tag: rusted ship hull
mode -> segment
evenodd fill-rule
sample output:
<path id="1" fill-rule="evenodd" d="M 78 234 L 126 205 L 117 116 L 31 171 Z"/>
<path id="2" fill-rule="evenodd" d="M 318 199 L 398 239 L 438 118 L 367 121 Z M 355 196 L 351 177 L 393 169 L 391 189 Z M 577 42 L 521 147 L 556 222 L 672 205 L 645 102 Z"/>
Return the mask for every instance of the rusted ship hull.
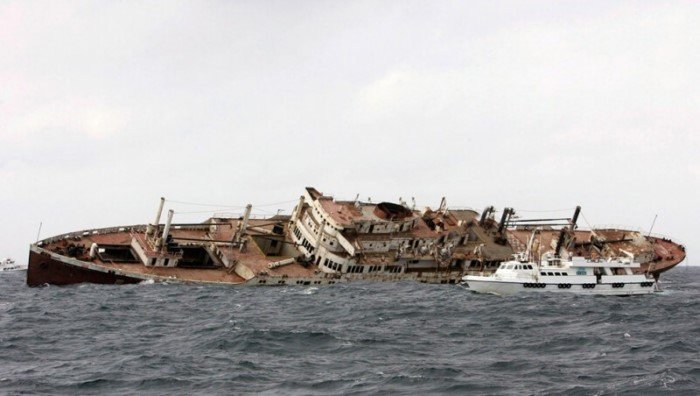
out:
<path id="1" fill-rule="evenodd" d="M 88 245 L 95 242 L 131 249 L 128 241 L 134 232 L 138 233 L 145 229 L 146 225 L 138 225 L 79 231 L 46 239 L 30 247 L 27 280 L 27 286 L 66 285 L 85 283 L 108 284 L 133 284 L 142 282 L 235 285 L 269 285 L 273 286 L 296 285 L 329 285 L 352 281 L 379 281 L 383 282 L 414 281 L 422 283 L 457 284 L 463 275 L 462 269 L 414 271 L 403 274 L 339 274 L 320 272 L 316 266 L 299 267 L 298 262 L 293 266 L 284 267 L 276 270 L 260 271 L 254 252 L 250 252 L 250 262 L 243 261 L 234 267 L 190 268 L 180 268 L 147 267 L 138 262 L 119 262 L 96 260 L 90 260 L 84 252 L 75 256 L 67 251 L 71 246 Z M 193 229 L 181 229 L 176 232 L 191 236 Z"/>
<path id="2" fill-rule="evenodd" d="M 113 271 L 96 266 L 80 265 L 64 257 L 57 257 L 49 253 L 40 253 L 34 250 L 30 250 L 29 257 L 27 275 L 27 285 L 32 286 L 40 286 L 48 284 L 57 285 L 66 285 L 84 283 L 107 284 L 131 284 L 138 283 L 144 280 L 128 275 L 118 274 Z"/>

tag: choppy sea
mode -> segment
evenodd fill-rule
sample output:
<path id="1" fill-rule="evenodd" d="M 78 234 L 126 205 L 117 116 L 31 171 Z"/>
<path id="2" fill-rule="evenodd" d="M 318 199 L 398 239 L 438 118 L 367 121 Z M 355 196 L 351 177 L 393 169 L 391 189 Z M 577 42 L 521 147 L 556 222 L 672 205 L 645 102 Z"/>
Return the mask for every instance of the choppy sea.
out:
<path id="1" fill-rule="evenodd" d="M 115 286 L 95 285 L 31 288 L 24 285 L 25 272 L 0 273 L 0 394 L 362 394 L 371 393 L 398 394 L 690 394 L 700 394 L 700 268 L 681 266 L 662 276 L 663 294 L 633 297 L 594 297 L 538 294 L 507 297 L 474 294 L 456 285 L 429 285 L 410 282 L 394 283 L 354 283 L 320 287 L 239 287 L 154 284 Z"/>

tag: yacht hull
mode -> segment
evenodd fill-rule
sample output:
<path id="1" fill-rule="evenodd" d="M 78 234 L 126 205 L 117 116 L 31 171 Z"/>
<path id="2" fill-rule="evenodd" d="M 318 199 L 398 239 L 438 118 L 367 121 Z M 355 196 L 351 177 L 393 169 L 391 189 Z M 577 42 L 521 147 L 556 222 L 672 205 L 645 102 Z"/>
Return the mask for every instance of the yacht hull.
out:
<path id="1" fill-rule="evenodd" d="M 655 282 L 635 283 L 628 283 L 623 285 L 598 283 L 592 289 L 580 284 L 531 283 L 511 281 L 501 281 L 490 279 L 483 277 L 467 276 L 463 278 L 462 284 L 473 292 L 500 295 L 512 295 L 520 293 L 532 292 L 537 293 L 547 292 L 558 293 L 567 293 L 591 295 L 612 295 L 617 296 L 640 295 L 651 294 L 659 290 Z"/>

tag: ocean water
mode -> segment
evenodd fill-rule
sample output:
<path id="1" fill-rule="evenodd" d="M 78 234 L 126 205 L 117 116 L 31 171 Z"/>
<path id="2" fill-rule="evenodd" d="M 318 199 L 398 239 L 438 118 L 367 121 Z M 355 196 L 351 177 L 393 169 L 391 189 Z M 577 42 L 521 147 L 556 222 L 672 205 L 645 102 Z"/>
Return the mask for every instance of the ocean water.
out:
<path id="1" fill-rule="evenodd" d="M 396 394 L 694 394 L 700 394 L 700 268 L 679 267 L 662 277 L 664 293 L 638 297 L 589 297 L 569 295 L 525 295 L 506 298 L 472 293 L 456 285 L 429 285 L 414 283 L 355 283 L 325 287 L 230 287 L 163 284 L 145 284 L 121 286 L 90 285 L 32 288 L 24 286 L 24 272 L 0 274 L 0 394 L 360 394 L 373 393 Z"/>

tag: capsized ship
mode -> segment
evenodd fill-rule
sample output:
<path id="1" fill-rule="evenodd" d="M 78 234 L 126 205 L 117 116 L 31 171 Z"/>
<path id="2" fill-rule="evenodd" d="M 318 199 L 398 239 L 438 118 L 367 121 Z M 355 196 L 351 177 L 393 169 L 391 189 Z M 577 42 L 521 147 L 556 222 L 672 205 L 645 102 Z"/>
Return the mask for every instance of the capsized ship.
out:
<path id="1" fill-rule="evenodd" d="M 538 256 L 560 252 L 567 255 L 594 259 L 608 259 L 633 254 L 640 265 L 634 272 L 656 276 L 685 260 L 685 247 L 667 238 L 645 235 L 639 231 L 616 229 L 577 229 L 578 207 L 571 218 L 547 219 L 520 219 L 513 208 L 505 208 L 497 221 L 495 208 L 489 207 L 480 213 L 474 210 L 449 208 L 444 198 L 436 209 L 426 208 L 419 210 L 400 199 L 398 203 L 383 202 L 341 201 L 308 186 L 289 216 L 277 215 L 264 218 L 252 218 L 250 204 L 241 216 L 215 215 L 200 223 L 176 223 L 173 210 L 168 210 L 165 223 L 161 223 L 166 200 L 161 198 L 154 223 L 77 231 L 45 239 L 30 246 L 27 285 L 34 286 L 47 284 L 64 285 L 86 282 L 108 284 L 126 284 L 146 281 L 246 285 L 322 285 L 356 280 L 379 281 L 412 280 L 425 283 L 454 284 L 467 274 L 491 274 L 504 262 L 526 249 Z M 531 238 L 534 229 L 538 237 Z"/>

